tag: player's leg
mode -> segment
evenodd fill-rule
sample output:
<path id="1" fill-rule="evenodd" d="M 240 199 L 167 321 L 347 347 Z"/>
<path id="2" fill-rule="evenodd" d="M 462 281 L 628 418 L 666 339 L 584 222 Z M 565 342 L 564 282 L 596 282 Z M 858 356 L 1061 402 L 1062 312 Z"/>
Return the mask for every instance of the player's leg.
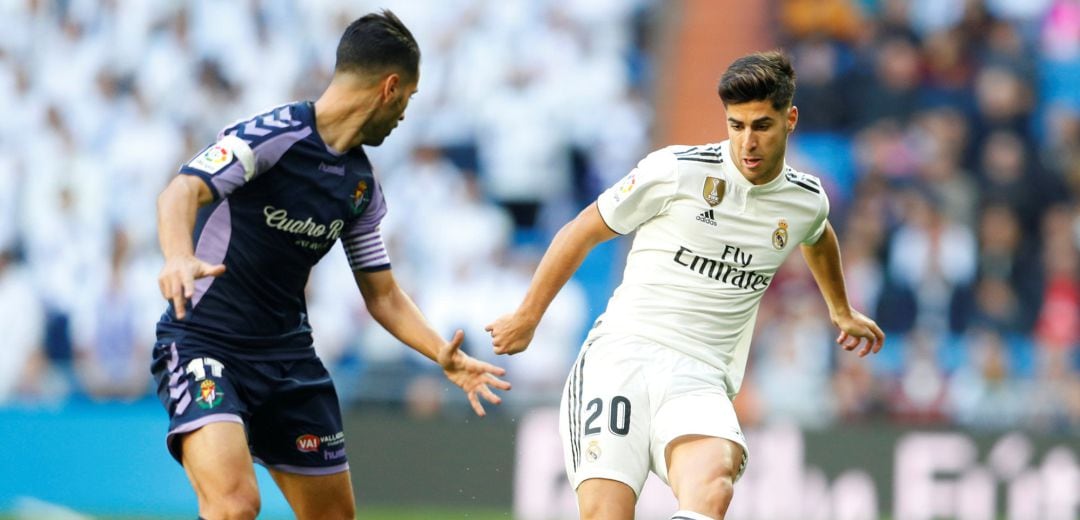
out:
<path id="1" fill-rule="evenodd" d="M 256 462 L 267 467 L 298 519 L 353 519 L 357 515 L 346 452 L 345 436 L 338 398 L 329 374 L 319 359 L 312 353 L 309 358 L 279 362 L 260 362 L 261 386 L 272 390 L 251 421 L 251 446 Z"/>
<path id="2" fill-rule="evenodd" d="M 637 496 L 632 488 L 624 483 L 614 480 L 599 478 L 590 478 L 581 483 L 577 489 L 578 503 L 580 518 L 584 520 L 630 520 L 634 518 L 636 501 Z"/>
<path id="3" fill-rule="evenodd" d="M 247 405 L 237 387 L 244 379 L 244 364 L 230 359 L 228 353 L 204 346 L 180 346 L 174 341 L 161 341 L 155 347 L 151 371 L 158 384 L 158 396 L 171 417 L 167 445 L 174 458 L 183 465 L 197 496 L 201 517 L 215 519 L 254 518 L 260 508 L 260 500 L 243 419 L 247 414 Z"/>
<path id="4" fill-rule="evenodd" d="M 249 452 L 243 425 L 235 422 L 213 422 L 184 435 L 179 441 L 182 463 L 198 499 L 200 517 L 208 519 L 254 519 L 259 512 L 261 503 L 251 456 Z"/>
<path id="5" fill-rule="evenodd" d="M 747 454 L 745 440 L 726 389 L 726 380 L 723 372 L 694 358 L 680 354 L 674 362 L 664 402 L 660 405 L 654 417 L 653 470 L 671 486 L 681 509 L 671 518 L 707 519 L 722 520 L 733 495 L 733 486 L 746 464 Z"/>
<path id="6" fill-rule="evenodd" d="M 743 462 L 743 448 L 738 444 L 728 439 L 696 435 L 688 435 L 677 438 L 666 447 L 668 466 L 668 480 L 678 501 L 680 510 L 706 515 L 717 520 L 723 519 L 733 496 L 735 480 L 738 476 Z"/>
<path id="7" fill-rule="evenodd" d="M 577 493 L 580 518 L 591 520 L 628 520 L 633 518 L 636 499 L 648 474 L 650 455 L 649 445 L 651 413 L 648 385 L 642 369 L 648 361 L 639 346 L 626 339 L 604 336 L 584 347 L 572 369 L 563 392 L 560 409 L 560 432 L 563 440 L 564 456 L 568 478 Z"/>
<path id="8" fill-rule="evenodd" d="M 270 469 L 271 474 L 299 520 L 344 519 L 352 520 L 356 517 L 355 502 L 349 470 L 329 475 L 303 475 Z"/>

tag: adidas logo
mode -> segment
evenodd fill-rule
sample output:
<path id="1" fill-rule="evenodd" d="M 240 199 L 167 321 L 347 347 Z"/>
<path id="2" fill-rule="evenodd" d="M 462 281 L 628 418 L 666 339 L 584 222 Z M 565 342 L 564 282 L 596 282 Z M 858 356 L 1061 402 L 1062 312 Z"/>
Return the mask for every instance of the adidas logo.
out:
<path id="1" fill-rule="evenodd" d="M 710 209 L 702 212 L 695 219 L 699 221 L 715 227 L 718 225 L 715 219 L 714 210 Z"/>

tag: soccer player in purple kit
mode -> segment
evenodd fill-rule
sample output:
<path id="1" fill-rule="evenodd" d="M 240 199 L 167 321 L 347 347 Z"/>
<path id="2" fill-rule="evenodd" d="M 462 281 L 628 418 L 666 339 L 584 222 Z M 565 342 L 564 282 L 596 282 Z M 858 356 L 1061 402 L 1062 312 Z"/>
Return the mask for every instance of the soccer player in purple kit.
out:
<path id="1" fill-rule="evenodd" d="M 463 389 L 477 415 L 485 415 L 480 398 L 496 404 L 501 400 L 491 389 L 509 390 L 501 368 L 471 358 L 459 349 L 464 335 L 459 329 L 449 342 L 441 338 L 395 281 L 378 228 L 387 206 L 362 145 L 379 146 L 400 121 L 419 80 L 419 48 L 412 34 L 392 12 L 385 11 L 355 20 L 340 39 L 332 82 L 317 101 L 289 103 L 225 128 L 214 143 L 186 164 L 158 198 L 158 232 L 165 263 L 159 277 L 160 290 L 170 304 L 159 322 L 152 369 L 160 398 L 171 418 L 166 445 L 185 469 L 198 498 L 200 517 L 210 519 L 255 518 L 261 505 L 252 462 L 265 465 L 299 519 L 355 518 L 355 509 L 338 398 L 328 373 L 313 349 L 303 292 L 312 266 L 341 238 L 366 307 L 377 322 L 405 344 L 439 363 L 448 379 Z"/>

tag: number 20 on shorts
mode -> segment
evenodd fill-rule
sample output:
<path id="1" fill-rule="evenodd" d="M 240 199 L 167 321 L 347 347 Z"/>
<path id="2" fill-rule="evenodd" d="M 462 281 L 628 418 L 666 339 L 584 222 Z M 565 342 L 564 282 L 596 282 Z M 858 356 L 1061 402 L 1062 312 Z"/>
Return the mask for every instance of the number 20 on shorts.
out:
<path id="1" fill-rule="evenodd" d="M 628 398 L 619 395 L 612 398 L 609 407 L 608 422 L 607 426 L 610 432 L 619 436 L 624 436 L 628 434 L 630 429 L 631 403 Z M 603 415 L 604 401 L 600 398 L 594 398 L 587 403 L 586 408 L 589 416 L 585 424 L 584 436 L 588 436 L 601 433 L 601 426 L 594 425 L 595 421 Z"/>

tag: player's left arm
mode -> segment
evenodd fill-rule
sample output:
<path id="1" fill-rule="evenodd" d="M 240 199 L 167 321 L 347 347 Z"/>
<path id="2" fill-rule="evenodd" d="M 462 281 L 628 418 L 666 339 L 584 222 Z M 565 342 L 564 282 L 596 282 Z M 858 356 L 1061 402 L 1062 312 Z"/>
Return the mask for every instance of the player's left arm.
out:
<path id="1" fill-rule="evenodd" d="M 831 224 L 826 221 L 824 231 L 815 243 L 801 245 L 801 251 L 827 304 L 831 320 L 841 332 L 836 340 L 844 349 L 854 352 L 862 343 L 863 347 L 859 352 L 860 358 L 872 352 L 877 353 L 884 346 L 885 334 L 873 320 L 852 308 L 848 300 L 843 274 L 838 240 Z"/>
<path id="2" fill-rule="evenodd" d="M 396 338 L 440 365 L 448 379 L 465 391 L 474 410 L 480 417 L 486 414 L 479 400 L 481 396 L 491 404 L 498 404 L 502 401 L 488 386 L 506 391 L 512 386 L 498 377 L 505 374 L 505 369 L 472 358 L 460 349 L 464 336 L 463 331 L 457 330 L 450 341 L 445 341 L 431 326 L 416 305 L 397 283 L 390 268 L 376 271 L 354 270 L 355 280 L 365 302 L 366 307 L 374 319 Z"/>

